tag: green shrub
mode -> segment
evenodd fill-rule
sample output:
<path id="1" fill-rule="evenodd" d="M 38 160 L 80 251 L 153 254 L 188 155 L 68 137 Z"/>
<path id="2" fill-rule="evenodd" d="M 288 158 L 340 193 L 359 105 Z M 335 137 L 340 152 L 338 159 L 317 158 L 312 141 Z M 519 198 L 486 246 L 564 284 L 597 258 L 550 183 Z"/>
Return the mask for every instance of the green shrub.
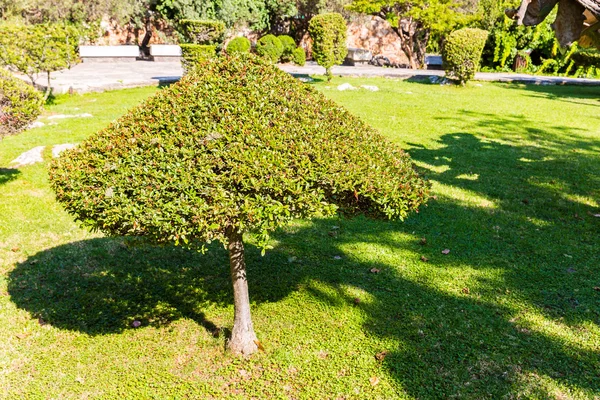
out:
<path id="1" fill-rule="evenodd" d="M 265 60 L 249 53 L 217 59 L 183 77 L 179 82 L 162 90 L 81 144 L 52 162 L 49 177 L 58 201 L 83 224 L 111 235 L 133 236 L 160 243 L 171 243 L 193 247 L 217 240 L 228 245 L 234 290 L 235 320 L 229 345 L 233 352 L 247 354 L 257 350 L 248 303 L 242 236 L 243 232 L 255 232 L 259 246 L 267 247 L 269 233 L 293 219 L 329 216 L 337 212 L 346 215 L 362 214 L 372 218 L 402 219 L 426 201 L 429 185 L 415 172 L 410 156 L 359 119 L 309 85 L 305 85 Z M 243 317 L 239 308 L 247 312 L 242 328 L 238 323 Z M 238 296 L 245 288 L 245 298 Z"/>
<path id="2" fill-rule="evenodd" d="M 46 74 L 47 82 L 46 98 L 50 93 L 51 82 L 50 77 L 51 72 L 69 68 L 79 61 L 77 50 L 82 33 L 78 28 L 72 25 L 58 24 L 18 25 L 3 24 L 0 28 L 0 65 L 8 66 L 28 76 L 33 84 L 38 74 L 42 73 Z"/>
<path id="3" fill-rule="evenodd" d="M 292 53 L 297 47 L 295 42 L 293 38 L 287 35 L 279 35 L 278 38 L 282 44 L 283 48 L 281 57 L 281 61 L 288 62 L 292 61 L 293 56 Z"/>
<path id="4" fill-rule="evenodd" d="M 304 66 L 306 62 L 306 55 L 304 49 L 300 47 L 297 47 L 292 53 L 292 62 L 300 66 Z"/>
<path id="5" fill-rule="evenodd" d="M 571 58 L 575 63 L 576 66 L 579 67 L 587 68 L 592 66 L 596 67 L 600 67 L 600 51 L 595 49 L 586 49 L 580 48 L 572 54 Z"/>
<path id="6" fill-rule="evenodd" d="M 273 63 L 277 63 L 279 60 L 283 52 L 283 46 L 280 40 L 276 36 L 269 34 L 262 37 L 258 40 L 255 48 L 255 52 L 260 56 L 265 58 Z"/>
<path id="7" fill-rule="evenodd" d="M 197 65 L 216 56 L 216 46 L 214 45 L 183 44 L 181 44 L 182 58 L 182 65 L 185 73 L 187 73 L 193 69 Z"/>
<path id="8" fill-rule="evenodd" d="M 251 48 L 251 44 L 250 40 L 245 37 L 236 37 L 229 42 L 226 49 L 227 54 L 231 55 L 235 53 L 246 53 L 250 52 Z"/>
<path id="9" fill-rule="evenodd" d="M 5 136 L 19 132 L 37 118 L 41 111 L 43 102 L 43 97 L 41 93 L 31 86 L 22 81 L 6 71 L 0 68 L 0 139 Z"/>
<path id="10" fill-rule="evenodd" d="M 180 35 L 182 36 L 182 42 L 185 43 L 207 45 L 217 45 L 223 42 L 225 31 L 225 27 L 224 23 L 220 21 L 204 20 L 180 20 L 178 26 Z"/>
<path id="11" fill-rule="evenodd" d="M 453 32 L 449 35 L 445 43 L 443 51 L 443 63 L 444 69 L 448 78 L 455 80 L 462 84 L 473 78 L 476 71 L 478 70 L 482 52 L 488 36 L 488 32 L 480 29 L 468 28 L 464 28 Z"/>
<path id="12" fill-rule="evenodd" d="M 332 66 L 342 64 L 347 54 L 346 37 L 346 23 L 341 14 L 335 13 L 328 13 L 315 16 L 310 20 L 308 31 L 313 41 L 313 45 L 312 50 L 313 54 L 313 58 L 318 64 L 326 69 L 327 80 L 331 80 L 332 75 L 331 70 Z"/>

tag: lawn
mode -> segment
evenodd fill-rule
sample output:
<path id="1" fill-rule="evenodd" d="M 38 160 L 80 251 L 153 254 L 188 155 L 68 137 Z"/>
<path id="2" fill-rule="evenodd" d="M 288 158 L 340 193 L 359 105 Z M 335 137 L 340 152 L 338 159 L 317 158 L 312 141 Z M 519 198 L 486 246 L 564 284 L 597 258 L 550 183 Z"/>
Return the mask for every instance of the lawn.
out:
<path id="1" fill-rule="evenodd" d="M 263 257 L 247 236 L 247 262 L 255 331 L 266 349 L 247 360 L 234 358 L 223 349 L 234 312 L 225 249 L 214 244 L 205 255 L 171 247 L 129 246 L 121 239 L 83 231 L 55 201 L 46 179 L 51 145 L 79 142 L 157 90 L 148 88 L 57 98 L 44 115 L 86 113 L 94 117 L 63 119 L 0 141 L 0 398 L 130 399 L 151 398 L 429 399 L 468 398 L 600 399 L 600 166 L 600 88 L 540 86 L 481 83 L 461 88 L 385 79 L 334 79 L 331 84 L 316 80 L 315 87 L 377 128 L 387 139 L 404 146 L 433 185 L 434 199 L 404 222 L 332 219 L 296 222 L 274 234 L 272 248 Z M 45 144 L 45 163 L 14 169 L 8 166 L 21 152 Z M 337 91 L 336 86 L 347 82 L 354 86 L 375 85 L 381 90 Z"/>

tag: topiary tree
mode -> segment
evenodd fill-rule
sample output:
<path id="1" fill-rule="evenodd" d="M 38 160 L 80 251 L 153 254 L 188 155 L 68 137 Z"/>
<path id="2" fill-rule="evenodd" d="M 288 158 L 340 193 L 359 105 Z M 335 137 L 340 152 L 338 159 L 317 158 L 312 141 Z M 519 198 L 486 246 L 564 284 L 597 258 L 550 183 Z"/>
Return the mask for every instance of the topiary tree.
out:
<path id="1" fill-rule="evenodd" d="M 275 35 L 269 34 L 260 38 L 257 42 L 255 49 L 256 54 L 269 60 L 273 63 L 277 63 L 279 60 L 283 52 L 283 45 L 279 39 Z"/>
<path id="2" fill-rule="evenodd" d="M 225 29 L 224 23 L 219 21 L 203 20 L 180 20 L 178 26 L 180 36 L 183 43 L 180 45 L 182 53 L 182 64 L 185 73 L 189 72 L 193 67 L 202 62 L 215 56 L 221 45 L 224 39 Z"/>
<path id="3" fill-rule="evenodd" d="M 250 40 L 245 37 L 236 37 L 230 41 L 227 45 L 226 50 L 227 54 L 231 55 L 237 53 L 249 53 L 251 49 L 251 44 Z"/>
<path id="4" fill-rule="evenodd" d="M 342 64 L 347 54 L 346 35 L 346 23 L 341 14 L 335 13 L 328 13 L 315 16 L 310 21 L 308 30 L 313 42 L 312 50 L 314 59 L 318 64 L 326 69 L 326 75 L 329 82 L 332 79 L 331 66 Z"/>
<path id="5" fill-rule="evenodd" d="M 71 151 L 66 152 L 50 166 L 50 180 L 59 202 L 83 224 L 111 235 L 140 237 L 152 242 L 199 247 L 205 242 L 220 241 L 228 247 L 234 298 L 234 324 L 228 346 L 234 353 L 246 355 L 256 351 L 258 343 L 251 320 L 242 234 L 250 231 L 257 235 L 259 245 L 266 249 L 270 232 L 293 219 L 329 216 L 338 213 L 349 215 L 363 214 L 373 218 L 402 219 L 426 201 L 429 186 L 415 171 L 408 155 L 360 120 L 310 86 L 305 85 L 261 58 L 248 54 L 240 54 L 205 63 L 176 84 L 164 89 Z"/>
<path id="6" fill-rule="evenodd" d="M 5 136 L 19 132 L 37 118 L 41 111 L 43 102 L 43 95 L 31 86 L 17 78 L 8 72 L 0 68 L 0 140 Z"/>
<path id="7" fill-rule="evenodd" d="M 288 62 L 292 61 L 293 56 L 292 54 L 293 52 L 296 48 L 297 47 L 295 42 L 293 38 L 287 35 L 279 35 L 278 38 L 282 44 L 283 48 L 281 59 L 284 62 Z"/>
<path id="8" fill-rule="evenodd" d="M 297 47 L 292 53 L 292 61 L 296 64 L 300 66 L 304 66 L 306 62 L 306 55 L 304 49 L 301 47 Z"/>
<path id="9" fill-rule="evenodd" d="M 80 33 L 78 29 L 72 25 L 54 24 L 26 25 L 6 25 L 0 26 L 0 65 L 8 66 L 28 76 L 33 84 L 38 73 L 45 73 L 47 77 L 46 99 L 51 93 L 51 73 L 60 70 L 69 68 L 79 61 L 77 50 L 79 45 Z"/>
<path id="10" fill-rule="evenodd" d="M 469 80 L 473 78 L 478 69 L 483 49 L 487 40 L 488 32 L 480 29 L 468 28 L 464 28 L 453 32 L 449 35 L 444 46 L 443 53 L 443 66 L 447 76 L 451 79 L 455 80 L 464 85 Z"/>

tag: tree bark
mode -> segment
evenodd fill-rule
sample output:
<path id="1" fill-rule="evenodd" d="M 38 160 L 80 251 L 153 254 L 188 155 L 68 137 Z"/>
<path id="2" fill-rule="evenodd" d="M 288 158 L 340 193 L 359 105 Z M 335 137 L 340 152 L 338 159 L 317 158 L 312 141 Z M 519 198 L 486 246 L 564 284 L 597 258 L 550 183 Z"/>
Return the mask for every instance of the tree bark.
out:
<path id="1" fill-rule="evenodd" d="M 244 249 L 242 235 L 233 228 L 229 228 L 227 233 L 229 242 L 228 245 L 231 275 L 234 295 L 234 323 L 231 338 L 228 343 L 228 347 L 234 354 L 247 356 L 257 351 L 258 347 L 257 345 L 258 341 L 254 332 L 251 317 L 248 288 L 246 276 L 246 269 L 244 255 Z"/>

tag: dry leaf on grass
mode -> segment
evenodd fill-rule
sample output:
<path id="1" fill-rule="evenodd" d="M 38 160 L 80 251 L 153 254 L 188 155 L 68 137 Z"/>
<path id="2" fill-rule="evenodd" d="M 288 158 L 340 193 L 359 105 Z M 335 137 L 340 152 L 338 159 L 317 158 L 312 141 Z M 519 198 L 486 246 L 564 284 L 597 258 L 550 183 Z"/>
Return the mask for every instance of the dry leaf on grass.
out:
<path id="1" fill-rule="evenodd" d="M 371 385 L 372 386 L 376 386 L 379 382 L 379 378 L 374 376 L 369 379 L 369 381 Z"/>
<path id="2" fill-rule="evenodd" d="M 450 253 L 450 249 L 444 249 L 443 251 L 442 249 L 442 254 L 445 254 L 446 255 Z"/>

